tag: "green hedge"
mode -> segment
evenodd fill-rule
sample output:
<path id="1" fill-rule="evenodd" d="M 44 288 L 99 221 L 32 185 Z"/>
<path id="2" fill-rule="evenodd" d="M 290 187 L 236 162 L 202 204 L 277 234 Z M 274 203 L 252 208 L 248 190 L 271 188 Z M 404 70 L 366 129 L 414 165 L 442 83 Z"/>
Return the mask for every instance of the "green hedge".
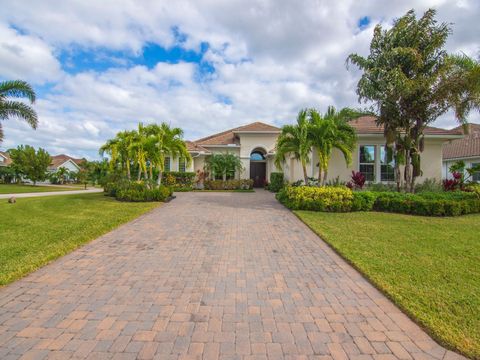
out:
<path id="1" fill-rule="evenodd" d="M 116 182 L 109 182 L 104 185 L 104 189 L 105 195 L 114 197 L 118 200 L 122 201 L 139 202 L 162 201 L 166 201 L 173 193 L 171 188 L 163 185 L 159 187 L 152 183 L 141 182 L 134 182 L 123 179 Z"/>
<path id="2" fill-rule="evenodd" d="M 219 180 L 204 180 L 204 186 L 205 190 L 248 190 L 253 188 L 253 179 L 242 179 L 240 180 L 225 180 L 227 181 Z"/>
<path id="3" fill-rule="evenodd" d="M 285 185 L 284 178 L 284 174 L 281 172 L 272 172 L 270 175 L 270 183 L 268 186 L 268 190 L 272 191 L 273 192 L 277 192 L 281 190 L 284 186 Z"/>
<path id="4" fill-rule="evenodd" d="M 286 187 L 277 194 L 277 199 L 289 208 L 296 210 L 306 210 L 335 212 L 358 211 L 372 211 L 370 210 L 428 216 L 455 216 L 473 213 L 480 213 L 480 194 L 474 191 L 468 192 L 461 191 L 440 193 L 434 192 L 428 192 L 417 194 L 411 194 L 392 192 L 351 191 L 350 189 L 342 187 L 307 187 Z"/>
<path id="5" fill-rule="evenodd" d="M 169 172 L 164 172 L 163 177 L 163 183 L 168 186 L 183 188 L 187 188 L 191 187 L 193 188 L 195 177 L 196 176 L 195 172 L 179 172 L 171 171 Z"/>

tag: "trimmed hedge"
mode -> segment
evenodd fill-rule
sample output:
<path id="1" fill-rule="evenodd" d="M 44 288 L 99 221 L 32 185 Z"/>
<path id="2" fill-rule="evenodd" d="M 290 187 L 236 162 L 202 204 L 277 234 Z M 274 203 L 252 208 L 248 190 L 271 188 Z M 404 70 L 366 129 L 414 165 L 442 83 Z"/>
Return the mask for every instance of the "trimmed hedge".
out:
<path id="1" fill-rule="evenodd" d="M 148 184 L 144 182 L 133 182 L 126 180 L 120 180 L 116 182 L 110 182 L 104 185 L 104 191 L 105 195 L 115 197 L 118 201 L 140 202 L 161 201 L 165 201 L 172 196 L 172 188 L 163 185 L 159 187 L 153 184 Z"/>
<path id="2" fill-rule="evenodd" d="M 389 192 L 352 191 L 344 187 L 286 187 L 277 194 L 277 199 L 290 209 L 335 212 L 360 211 L 368 211 L 372 210 L 426 216 L 455 216 L 473 213 L 480 213 L 480 194 L 475 192 L 465 192 L 461 191 L 437 193 L 431 192 L 416 194 Z"/>
<path id="3" fill-rule="evenodd" d="M 193 188 L 195 177 L 196 176 L 195 172 L 179 172 L 172 171 L 168 172 L 164 172 L 163 177 L 163 182 L 166 186 L 170 186 L 182 188 Z"/>
<path id="4" fill-rule="evenodd" d="M 227 181 L 219 180 L 204 180 L 204 186 L 205 190 L 248 190 L 253 188 L 253 179 L 242 179 L 240 180 L 225 180 Z"/>
<path id="5" fill-rule="evenodd" d="M 277 192 L 281 190 L 284 186 L 285 185 L 283 172 L 272 172 L 270 175 L 270 183 L 268 186 L 268 190 L 272 191 L 273 192 Z"/>

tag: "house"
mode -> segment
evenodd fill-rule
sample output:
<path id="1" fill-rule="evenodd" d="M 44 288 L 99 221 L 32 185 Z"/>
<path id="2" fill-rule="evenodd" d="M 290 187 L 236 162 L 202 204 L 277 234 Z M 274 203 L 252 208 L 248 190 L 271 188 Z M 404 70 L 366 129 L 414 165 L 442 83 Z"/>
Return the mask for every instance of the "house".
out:
<path id="1" fill-rule="evenodd" d="M 12 161 L 8 153 L 6 152 L 0 151 L 0 166 L 1 166 L 5 167 L 10 165 Z"/>
<path id="2" fill-rule="evenodd" d="M 450 166 L 459 161 L 464 161 L 466 165 L 466 168 L 470 168 L 480 163 L 480 124 L 472 124 L 474 123 L 468 125 L 468 130 L 463 138 L 451 141 L 443 145 L 443 151 L 442 158 L 443 156 L 442 177 L 445 179 L 452 177 L 449 170 Z M 476 181 L 480 181 L 480 173 L 475 173 L 472 180 Z M 464 133 L 463 127 L 459 126 L 453 130 L 455 130 Z"/>
<path id="3" fill-rule="evenodd" d="M 182 159 L 167 159 L 166 164 L 166 170 L 185 171 L 192 171 L 203 170 L 206 160 L 211 154 L 228 152 L 239 156 L 243 164 L 244 169 L 241 173 L 235 174 L 235 178 L 249 178 L 254 180 L 255 186 L 262 186 L 269 179 L 271 172 L 279 171 L 274 163 L 276 141 L 281 131 L 278 127 L 259 122 L 249 124 L 215 134 L 193 141 L 187 141 L 187 147 L 193 158 L 193 163 L 187 167 Z M 357 147 L 354 152 L 352 164 L 347 167 L 344 159 L 340 152 L 335 150 L 332 156 L 328 171 L 328 178 L 333 179 L 337 177 L 342 181 L 349 181 L 352 170 L 361 171 L 370 182 L 389 182 L 394 181 L 394 171 L 393 164 L 386 161 L 385 140 L 382 128 L 377 126 L 373 116 L 363 116 L 350 122 L 357 132 L 358 138 Z M 462 133 L 458 129 L 448 130 L 428 126 L 425 130 L 425 150 L 421 153 L 422 169 L 423 173 L 418 182 L 428 178 L 434 178 L 438 180 L 442 179 L 442 147 L 445 142 L 463 137 Z M 281 167 L 286 180 L 292 182 L 303 179 L 303 171 L 299 162 L 292 157 Z M 311 162 L 307 166 L 308 177 L 318 177 L 318 155 L 313 151 Z"/>
<path id="4" fill-rule="evenodd" d="M 73 172 L 79 172 L 81 163 L 86 159 L 77 159 L 64 154 L 59 155 L 51 156 L 51 164 L 47 167 L 48 172 L 52 173 L 57 171 L 58 169 L 63 168 Z"/>

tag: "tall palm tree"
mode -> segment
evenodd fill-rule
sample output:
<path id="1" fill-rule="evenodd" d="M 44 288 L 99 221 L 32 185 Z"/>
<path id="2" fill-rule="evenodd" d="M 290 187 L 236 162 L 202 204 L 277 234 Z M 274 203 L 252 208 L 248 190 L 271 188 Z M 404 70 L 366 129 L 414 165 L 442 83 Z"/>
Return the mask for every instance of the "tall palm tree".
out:
<path id="1" fill-rule="evenodd" d="M 305 108 L 298 113 L 296 125 L 284 125 L 277 140 L 275 162 L 276 166 L 281 169 L 286 159 L 287 155 L 291 155 L 292 156 L 301 163 L 302 167 L 305 184 L 308 184 L 307 165 L 310 161 L 310 155 L 312 147 L 311 138 L 309 134 L 309 122 L 307 117 L 308 112 Z"/>
<path id="2" fill-rule="evenodd" d="M 315 109 L 309 110 L 309 128 L 308 132 L 312 146 L 317 152 L 319 160 L 318 167 L 319 167 L 318 182 L 319 185 L 325 185 L 328 173 L 328 168 L 333 149 L 338 149 L 344 156 L 347 166 L 351 164 L 352 156 L 355 146 L 357 137 L 355 131 L 348 123 L 348 121 L 363 114 L 355 110 L 348 108 L 344 108 L 337 112 L 333 106 L 329 106 L 326 113 L 322 115 Z"/>
<path id="3" fill-rule="evenodd" d="M 113 170 L 117 167 L 118 153 L 118 149 L 119 141 L 117 137 L 115 137 L 115 138 L 107 140 L 105 144 L 100 147 L 99 152 L 100 156 L 104 157 L 104 154 L 108 154 L 110 157 L 109 166 L 111 170 Z"/>
<path id="4" fill-rule="evenodd" d="M 131 177 L 131 159 L 133 156 L 131 148 L 135 135 L 135 131 L 129 131 L 125 130 L 120 132 L 116 135 L 117 143 L 117 149 L 118 155 L 121 159 L 122 167 L 125 167 L 128 179 L 132 178 Z"/>
<path id="5" fill-rule="evenodd" d="M 11 100 L 8 98 L 27 98 L 32 105 L 36 99 L 36 95 L 32 87 L 27 82 L 19 80 L 14 80 L 12 81 L 8 81 L 0 82 L 0 121 L 10 118 L 18 118 L 26 121 L 32 128 L 36 129 L 38 122 L 37 114 L 33 108 L 22 102 Z M 4 136 L 1 121 L 0 124 L 0 143 L 2 142 Z"/>
<path id="6" fill-rule="evenodd" d="M 146 180 L 148 178 L 147 165 L 147 155 L 148 143 L 146 135 L 146 131 L 145 126 L 141 123 L 138 124 L 138 131 L 133 132 L 132 142 L 129 149 L 134 155 L 134 159 L 138 166 L 138 171 L 137 180 L 140 181 L 143 172 Z"/>

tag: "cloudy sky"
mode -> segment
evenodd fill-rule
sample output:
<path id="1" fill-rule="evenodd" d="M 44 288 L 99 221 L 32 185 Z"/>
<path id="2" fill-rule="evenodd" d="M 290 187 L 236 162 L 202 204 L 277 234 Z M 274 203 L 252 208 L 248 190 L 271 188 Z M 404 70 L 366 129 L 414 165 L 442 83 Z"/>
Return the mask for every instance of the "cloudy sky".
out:
<path id="1" fill-rule="evenodd" d="M 419 15 L 429 7 L 438 9 L 438 19 L 452 24 L 453 33 L 448 42 L 448 50 L 475 56 L 480 55 L 480 0 L 368 1 L 288 0 L 197 0 L 193 1 L 141 0 L 94 0 L 62 1 L 0 0 L 0 80 L 24 78 L 34 86 L 39 98 L 35 106 L 41 123 L 36 131 L 17 120 L 4 121 L 5 140 L 0 148 L 7 149 L 22 143 L 45 147 L 51 154 L 64 153 L 94 159 L 101 144 L 120 130 L 134 128 L 139 121 L 146 123 L 164 121 L 183 128 L 187 139 L 193 139 L 218 131 L 255 121 L 260 121 L 277 125 L 293 122 L 299 109 L 303 107 L 315 107 L 322 111 L 330 104 L 338 107 L 358 105 L 355 88 L 360 73 L 355 69 L 346 70 L 345 59 L 349 53 L 356 52 L 366 56 L 374 25 L 381 23 L 387 25 L 413 7 Z M 450 127 L 456 124 L 450 115 L 437 120 L 436 126 Z M 478 121 L 478 115 L 472 115 L 471 120 Z"/>

